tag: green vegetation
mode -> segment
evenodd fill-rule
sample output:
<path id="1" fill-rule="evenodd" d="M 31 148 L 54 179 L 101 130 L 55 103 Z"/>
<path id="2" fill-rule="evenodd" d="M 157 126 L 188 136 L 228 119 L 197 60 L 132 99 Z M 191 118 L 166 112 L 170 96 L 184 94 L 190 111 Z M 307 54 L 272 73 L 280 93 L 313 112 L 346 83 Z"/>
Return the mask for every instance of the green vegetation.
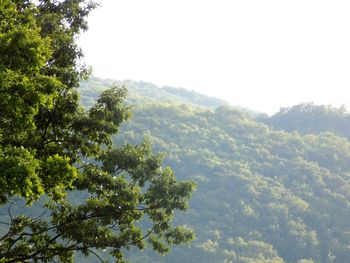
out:
<path id="1" fill-rule="evenodd" d="M 135 262 L 309 262 L 347 262 L 350 255 L 350 234 L 348 230 L 350 215 L 350 141 L 334 133 L 332 122 L 309 122 L 302 118 L 307 116 L 300 113 L 298 121 L 309 125 L 309 133 L 288 132 L 275 129 L 246 113 L 224 106 L 213 109 L 197 107 L 187 103 L 188 99 L 186 93 L 183 100 L 180 96 L 172 104 L 167 100 L 156 101 L 144 99 L 138 103 L 132 87 L 128 101 L 132 103 L 133 119 L 122 125 L 122 136 L 115 138 L 115 144 L 123 144 L 124 140 L 138 143 L 146 136 L 158 151 L 166 154 L 165 163 L 173 168 L 179 178 L 195 180 L 198 187 L 190 203 L 190 211 L 185 214 L 179 213 L 175 222 L 179 224 L 186 224 L 195 230 L 197 239 L 188 246 L 175 247 L 170 254 L 160 257 L 150 251 L 128 253 L 128 258 Z M 95 79 L 90 83 L 85 83 L 81 91 L 84 97 L 87 91 L 92 92 L 103 87 L 103 81 Z M 314 114 L 314 118 L 322 121 L 322 114 Z M 304 129 L 296 125 L 293 130 Z M 321 131 L 317 130 L 320 125 L 325 128 Z M 143 87 L 143 92 L 147 94 L 147 87 Z M 163 92 L 160 88 L 155 94 Z M 312 128 L 312 123 L 319 124 Z M 340 112 L 344 109 L 333 109 Z M 344 119 L 349 117 L 344 113 Z"/>
<path id="2" fill-rule="evenodd" d="M 75 43 L 76 36 L 87 27 L 85 18 L 96 5 L 82 0 L 39 1 L 2 0 L 0 6 L 0 262 L 73 262 L 74 254 L 77 262 L 94 262 L 109 259 L 123 262 L 123 256 L 134 262 L 253 262 L 344 263 L 350 258 L 350 167 L 349 116 L 344 108 L 303 104 L 282 110 L 271 118 L 246 110 L 232 107 L 220 100 L 184 90 L 167 87 L 160 89 L 153 84 L 124 81 L 113 87 L 113 81 L 94 78 L 82 81 L 89 73 L 80 63 L 82 53 Z M 193 180 L 198 185 L 190 204 L 190 210 L 185 213 L 194 185 Z M 165 253 L 174 245 L 179 245 L 163 257 L 154 252 Z M 196 240 L 187 244 L 194 236 L 192 229 L 196 232 Z M 122 84 L 127 86 L 129 94 L 125 101 L 126 91 Z M 130 107 L 135 117 L 130 120 Z"/>
<path id="3" fill-rule="evenodd" d="M 225 105 L 229 106 L 230 104 L 223 100 L 213 97 L 206 96 L 193 91 L 189 91 L 181 88 L 167 87 L 160 88 L 151 83 L 143 82 L 136 82 L 131 80 L 117 81 L 109 79 L 103 79 L 92 77 L 87 81 L 82 81 L 80 87 L 80 97 L 82 104 L 88 107 L 92 106 L 95 101 L 95 98 L 103 91 L 112 85 L 123 85 L 127 87 L 128 91 L 128 95 L 126 99 L 127 103 L 131 104 L 152 103 L 166 102 L 173 105 L 186 104 L 195 107 L 215 109 L 220 106 Z M 253 116 L 257 116 L 259 113 L 250 110 L 239 106 L 233 106 L 233 108 L 249 113 Z"/>
<path id="4" fill-rule="evenodd" d="M 124 103 L 125 89 L 114 87 L 104 90 L 89 109 L 84 109 L 79 103 L 77 88 L 81 79 L 89 73 L 79 63 L 82 53 L 75 43 L 76 36 L 86 28 L 86 16 L 96 5 L 82 0 L 43 1 L 2 0 L 0 4 L 0 203 L 1 207 L 0 222 L 0 262 L 72 262 L 75 251 L 84 256 L 95 255 L 94 261 L 103 259 L 96 250 L 107 250 L 119 262 L 123 262 L 123 250 L 132 247 L 142 249 L 148 244 L 159 253 L 166 253 L 172 244 L 185 243 L 193 238 L 193 233 L 188 227 L 172 224 L 174 210 L 185 211 L 194 186 L 193 182 L 178 182 L 170 168 L 162 167 L 162 157 L 152 153 L 150 145 L 145 141 L 137 145 L 124 144 L 117 148 L 112 146 L 112 136 L 118 133 L 120 125 L 130 114 Z M 143 229 L 139 227 L 139 222 L 144 222 Z"/>
<path id="5" fill-rule="evenodd" d="M 313 133 L 332 132 L 350 139 L 350 116 L 347 112 L 345 106 L 338 108 L 336 108 L 330 105 L 326 106 L 322 105 L 316 105 L 312 103 L 303 103 L 289 108 L 283 108 L 277 113 L 270 118 L 262 117 L 261 120 L 267 124 L 279 129 L 281 129 L 290 132 L 297 131 L 304 134 Z"/>

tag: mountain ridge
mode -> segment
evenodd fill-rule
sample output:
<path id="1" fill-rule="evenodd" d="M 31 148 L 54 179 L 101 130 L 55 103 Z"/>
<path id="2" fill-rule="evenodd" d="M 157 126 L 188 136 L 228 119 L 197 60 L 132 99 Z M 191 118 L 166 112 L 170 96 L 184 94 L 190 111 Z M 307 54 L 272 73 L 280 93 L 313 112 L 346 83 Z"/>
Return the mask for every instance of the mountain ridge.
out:
<path id="1" fill-rule="evenodd" d="M 189 213 L 177 215 L 175 223 L 188 225 L 196 231 L 198 237 L 190 246 L 174 247 L 173 252 L 162 257 L 149 250 L 142 252 L 132 250 L 127 257 L 134 262 L 232 262 L 245 263 L 256 262 L 341 263 L 350 258 L 348 224 L 350 217 L 350 143 L 346 138 L 328 130 L 327 123 L 323 123 L 326 128 L 320 132 L 311 130 L 304 133 L 294 129 L 290 132 L 266 123 L 248 113 L 224 105 L 215 108 L 205 107 L 197 107 L 187 103 L 175 103 L 165 100 L 150 100 L 146 97 L 133 95 L 133 118 L 123 124 L 120 135 L 113 140 L 117 146 L 125 142 L 138 143 L 146 137 L 152 143 L 155 152 L 163 152 L 165 156 L 165 164 L 171 166 L 179 179 L 194 180 L 197 184 L 197 190 L 192 197 Z"/>
<path id="2" fill-rule="evenodd" d="M 79 90 L 82 102 L 85 106 L 91 106 L 93 102 L 92 98 L 97 98 L 98 94 L 109 87 L 114 85 L 121 86 L 126 86 L 128 93 L 126 100 L 129 104 L 138 103 L 141 101 L 149 103 L 167 102 L 174 104 L 188 104 L 195 107 L 214 109 L 220 106 L 225 106 L 251 114 L 253 116 L 257 116 L 262 113 L 240 106 L 231 104 L 227 101 L 214 97 L 205 95 L 195 91 L 186 89 L 179 87 L 166 86 L 160 87 L 150 82 L 127 80 L 102 79 L 96 77 L 92 77 L 86 81 L 82 81 Z"/>

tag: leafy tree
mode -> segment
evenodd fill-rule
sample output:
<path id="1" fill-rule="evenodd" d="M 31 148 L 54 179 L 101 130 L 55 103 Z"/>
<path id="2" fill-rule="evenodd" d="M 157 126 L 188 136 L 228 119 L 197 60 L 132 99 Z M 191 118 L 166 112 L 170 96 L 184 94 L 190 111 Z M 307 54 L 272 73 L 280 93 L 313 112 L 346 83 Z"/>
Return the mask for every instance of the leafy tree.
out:
<path id="1" fill-rule="evenodd" d="M 108 249 L 119 262 L 123 262 L 123 249 L 134 246 L 142 250 L 148 242 L 155 251 L 162 253 L 168 251 L 170 245 L 186 242 L 193 238 L 193 231 L 181 226 L 173 227 L 172 222 L 174 210 L 186 210 L 188 200 L 194 187 L 193 182 L 177 182 L 171 168 L 162 168 L 162 156 L 152 154 L 149 144 L 145 142 L 138 145 L 125 145 L 116 149 L 112 143 L 112 135 L 118 133 L 120 124 L 130 116 L 129 108 L 124 105 L 125 88 L 115 87 L 103 92 L 94 106 L 87 111 L 79 105 L 77 90 L 80 80 L 89 73 L 81 63 L 82 53 L 75 43 L 76 36 L 83 30 L 87 30 L 86 17 L 97 5 L 83 0 L 43 0 L 39 1 L 25 0 L 2 0 L 0 4 L 0 204 L 9 211 L 0 224 L 0 262 L 46 262 L 51 261 L 72 262 L 74 253 L 78 251 L 85 255 L 95 254 L 102 262 L 98 249 Z M 41 214 L 15 214 L 15 208 L 19 199 L 25 201 L 28 207 L 44 196 L 46 201 Z M 79 191 L 88 196 L 76 204 L 69 201 L 68 192 Z M 137 223 L 145 218 L 148 227 L 144 233 Z"/>

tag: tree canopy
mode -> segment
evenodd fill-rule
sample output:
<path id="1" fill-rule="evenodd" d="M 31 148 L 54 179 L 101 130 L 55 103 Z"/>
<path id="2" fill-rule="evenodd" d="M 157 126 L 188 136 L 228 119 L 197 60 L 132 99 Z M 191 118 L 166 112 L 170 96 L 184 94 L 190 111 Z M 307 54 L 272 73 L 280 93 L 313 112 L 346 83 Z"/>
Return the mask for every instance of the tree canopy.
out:
<path id="1" fill-rule="evenodd" d="M 193 238 L 193 232 L 185 227 L 172 225 L 174 210 L 185 210 L 194 186 L 192 182 L 178 182 L 172 170 L 162 165 L 162 156 L 153 154 L 148 142 L 143 142 L 138 145 L 130 145 L 125 142 L 123 146 L 115 147 L 112 142 L 112 136 L 118 133 L 119 127 L 131 114 L 124 102 L 126 91 L 123 87 L 113 87 L 103 92 L 92 107 L 85 109 L 79 104 L 78 88 L 80 80 L 87 76 L 89 72 L 81 62 L 82 52 L 75 42 L 77 35 L 87 28 L 86 17 L 97 5 L 83 0 L 51 0 L 31 1 L 5 0 L 0 2 L 0 203 L 7 214 L 2 216 L 0 232 L 0 262 L 46 262 L 51 261 L 72 262 L 76 250 L 86 256 L 92 254 L 102 261 L 98 251 L 106 248 L 119 262 L 123 262 L 123 249 L 133 247 L 143 249 L 148 242 L 154 250 L 163 253 L 169 250 L 170 245 L 186 242 Z M 27 206 L 45 204 L 35 213 L 16 213 L 16 208 L 23 200 Z M 73 203 L 68 194 L 80 192 L 85 198 Z M 137 223 L 145 219 L 148 228 L 142 230 Z"/>
<path id="2" fill-rule="evenodd" d="M 290 132 L 297 131 L 304 134 L 311 133 L 333 132 L 339 135 L 350 139 L 350 116 L 344 104 L 341 107 L 337 108 L 330 105 L 316 105 L 312 103 L 302 103 L 291 107 L 283 108 L 278 112 L 269 118 L 260 118 L 263 122 L 276 128 Z"/>
<path id="3" fill-rule="evenodd" d="M 196 107 L 189 103 L 186 93 L 170 102 L 166 98 L 155 101 L 139 94 L 147 94 L 149 86 L 141 82 L 128 87 L 130 91 L 128 101 L 132 103 L 134 118 L 122 125 L 120 135 L 113 139 L 121 145 L 125 139 L 134 144 L 142 142 L 143 134 L 147 135 L 155 150 L 166 153 L 165 163 L 171 166 L 180 179 L 186 180 L 191 179 L 196 181 L 197 189 L 190 202 L 191 209 L 186 213 L 179 213 L 175 219 L 177 224 L 187 224 L 196 232 L 196 239 L 188 246 L 176 247 L 162 258 L 148 249 L 142 252 L 133 249 L 126 257 L 134 262 L 176 263 L 181 262 L 232 262 L 236 263 L 277 262 L 299 263 L 304 262 L 342 263 L 347 262 L 350 256 L 349 242 L 350 198 L 350 143 L 347 137 L 341 136 L 340 127 L 335 125 L 337 119 L 344 123 L 350 115 L 341 108 L 337 109 L 327 106 L 307 105 L 297 105 L 290 108 L 300 112 L 294 116 L 293 128 L 291 132 L 281 130 L 284 126 L 265 125 L 251 113 L 222 106 L 215 109 L 202 107 L 211 101 Z M 82 85 L 81 92 L 85 102 L 93 101 L 93 95 L 106 88 L 106 80 L 92 79 Z M 159 92 L 164 92 L 162 88 L 158 88 Z M 343 131 L 350 131 L 344 126 Z"/>

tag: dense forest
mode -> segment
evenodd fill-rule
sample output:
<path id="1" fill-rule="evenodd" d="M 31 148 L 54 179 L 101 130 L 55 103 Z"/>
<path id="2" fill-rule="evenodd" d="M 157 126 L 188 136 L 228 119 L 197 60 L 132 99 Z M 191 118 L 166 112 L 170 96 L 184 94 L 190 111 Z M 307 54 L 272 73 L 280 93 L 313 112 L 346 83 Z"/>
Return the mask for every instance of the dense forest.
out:
<path id="1" fill-rule="evenodd" d="M 270 117 L 246 110 L 231 106 L 227 103 L 192 92 L 170 88 L 158 88 L 151 84 L 128 81 L 117 84 L 129 87 L 128 101 L 133 113 L 133 118 L 122 126 L 122 134 L 114 139 L 115 144 L 121 145 L 125 142 L 140 143 L 145 139 L 150 141 L 156 151 L 165 154 L 165 164 L 171 166 L 179 179 L 187 179 L 196 181 L 197 188 L 190 203 L 189 213 L 177 215 L 176 223 L 187 225 L 195 230 L 196 240 L 187 246 L 174 247 L 170 253 L 162 257 L 149 250 L 141 252 L 131 250 L 127 257 L 134 262 L 316 262 L 346 262 L 350 255 L 350 234 L 349 229 L 350 209 L 350 165 L 349 118 L 345 108 L 336 108 L 311 104 L 303 104 L 284 109 Z M 104 89 L 113 82 L 94 78 L 81 84 L 81 99 L 87 107 L 100 91 Z"/>
<path id="2" fill-rule="evenodd" d="M 0 263 L 29 262 L 104 262 L 108 260 L 123 263 L 125 258 L 133 262 L 222 262 L 348 263 L 350 256 L 350 116 L 345 107 L 307 103 L 284 108 L 272 116 L 231 105 L 227 102 L 180 88 L 168 87 L 161 88 L 146 82 L 104 80 L 90 76 L 91 72 L 83 62 L 83 52 L 76 43 L 80 34 L 87 30 L 87 15 L 99 5 L 91 1 L 79 0 L 40 1 L 0 0 Z"/>

